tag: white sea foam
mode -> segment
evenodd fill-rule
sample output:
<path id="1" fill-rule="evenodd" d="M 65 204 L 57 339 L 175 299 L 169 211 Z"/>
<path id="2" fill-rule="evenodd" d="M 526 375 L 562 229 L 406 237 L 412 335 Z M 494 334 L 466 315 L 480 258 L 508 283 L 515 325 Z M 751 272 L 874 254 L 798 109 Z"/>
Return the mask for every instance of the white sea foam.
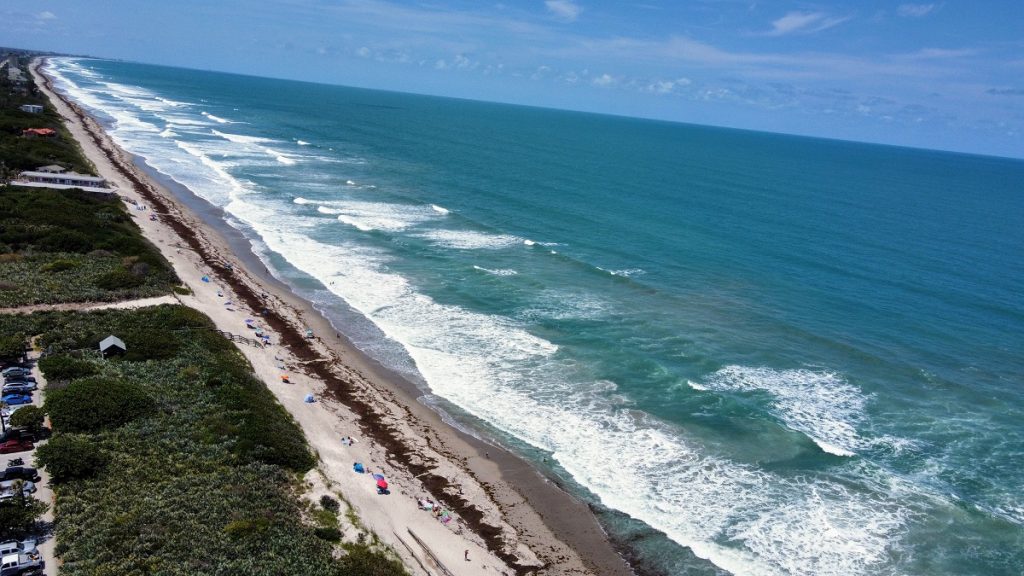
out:
<path id="1" fill-rule="evenodd" d="M 286 165 L 294 165 L 298 162 L 294 159 L 269 148 L 263 148 L 267 153 L 272 156 L 280 163 Z"/>
<path id="2" fill-rule="evenodd" d="M 309 146 L 310 144 L 311 143 L 301 140 L 296 140 L 296 144 L 300 146 Z"/>
<path id="3" fill-rule="evenodd" d="M 524 245 L 529 246 L 533 246 L 537 244 L 535 241 L 528 239 L 524 239 L 523 242 Z"/>
<path id="4" fill-rule="evenodd" d="M 317 203 L 316 201 L 307 199 L 302 197 L 297 197 L 293 199 L 293 203 L 302 205 L 313 204 Z"/>
<path id="5" fill-rule="evenodd" d="M 474 265 L 473 268 L 477 270 L 485 272 L 492 275 L 499 276 L 513 276 L 518 274 L 517 270 L 511 269 L 490 269 Z"/>
<path id="6" fill-rule="evenodd" d="M 181 114 L 170 114 L 165 113 L 155 115 L 169 124 L 177 126 L 207 127 L 212 125 L 211 123 L 195 117 Z"/>
<path id="7" fill-rule="evenodd" d="M 902 494 L 882 491 L 854 493 L 838 482 L 814 476 L 792 479 L 722 458 L 687 437 L 686 432 L 637 411 L 618 407 L 609 384 L 581 379 L 553 343 L 529 333 L 514 320 L 440 303 L 418 291 L 411 282 L 390 270 L 388 253 L 354 244 L 327 244 L 310 239 L 308 230 L 324 225 L 325 218 L 299 212 L 293 205 L 311 203 L 337 210 L 345 207 L 297 198 L 286 204 L 251 192 L 202 146 L 178 142 L 128 126 L 118 131 L 128 150 L 135 153 L 154 152 L 166 172 L 253 229 L 269 249 L 324 284 L 381 328 L 385 335 L 404 346 L 435 393 L 502 430 L 552 454 L 553 459 L 606 505 L 639 519 L 730 572 L 758 576 L 805 574 L 856 576 L 873 573 L 899 539 L 908 514 L 899 505 Z M 427 206 L 416 208 L 436 219 L 439 215 Z"/>
<path id="8" fill-rule="evenodd" d="M 857 450 L 868 446 L 871 442 L 859 436 L 856 426 L 865 419 L 865 406 L 869 398 L 857 388 L 835 373 L 802 369 L 781 371 L 762 367 L 727 366 L 711 376 L 706 384 L 709 389 L 719 391 L 744 391 L 761 390 L 769 392 L 773 397 L 771 409 L 788 427 L 805 434 L 827 453 L 843 456 L 853 456 Z"/>
<path id="9" fill-rule="evenodd" d="M 225 133 L 216 129 L 211 129 L 212 133 L 224 139 L 235 143 L 244 144 L 259 144 L 277 142 L 279 141 L 269 138 Z"/>
<path id="10" fill-rule="evenodd" d="M 447 215 L 451 212 L 447 209 L 442 207 L 435 204 L 431 204 L 431 208 L 437 213 L 443 215 Z"/>
<path id="11" fill-rule="evenodd" d="M 475 249 L 497 249 L 509 247 L 521 243 L 522 239 L 512 235 L 494 234 L 476 231 L 439 229 L 425 232 L 419 236 L 438 245 L 449 248 L 468 250 Z"/>
<path id="12" fill-rule="evenodd" d="M 162 137 L 167 138 L 171 138 L 179 136 L 180 135 L 174 132 L 168 127 L 161 131 L 159 135 Z"/>
<path id="13" fill-rule="evenodd" d="M 630 268 L 632 269 L 610 270 L 607 271 L 612 275 L 623 277 L 631 277 L 643 274 L 645 271 L 639 268 Z"/>
<path id="14" fill-rule="evenodd" d="M 380 202 L 356 201 L 333 201 L 323 203 L 319 210 L 323 213 L 337 215 L 338 220 L 363 231 L 380 230 L 392 232 L 401 231 L 438 217 L 437 213 L 430 208 L 425 206 Z"/>
<path id="15" fill-rule="evenodd" d="M 216 122 L 221 124 L 225 124 L 232 123 L 232 121 L 216 116 L 204 111 L 200 113 L 205 117 Z"/>

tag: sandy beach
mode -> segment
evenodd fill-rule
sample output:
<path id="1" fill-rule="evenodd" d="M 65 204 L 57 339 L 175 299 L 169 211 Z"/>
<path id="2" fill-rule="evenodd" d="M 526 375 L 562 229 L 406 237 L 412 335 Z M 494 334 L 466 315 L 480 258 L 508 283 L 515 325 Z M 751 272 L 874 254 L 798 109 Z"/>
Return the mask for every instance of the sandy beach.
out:
<path id="1" fill-rule="evenodd" d="M 221 331 L 252 338 L 245 321 L 251 318 L 270 338 L 270 347 L 238 344 L 257 374 L 298 422 L 321 462 L 307 477 L 314 495 L 329 490 L 342 493 L 363 524 L 399 554 L 408 568 L 415 574 L 632 574 L 631 568 L 616 552 L 587 506 L 572 497 L 515 455 L 463 433 L 443 422 L 438 414 L 417 400 L 423 393 L 412 384 L 367 357 L 345 339 L 343 327 L 334 327 L 312 307 L 270 276 L 242 242 L 209 221 L 214 214 L 201 215 L 133 162 L 82 109 L 55 92 L 40 71 L 38 59 L 30 69 L 39 87 L 50 97 L 89 159 L 125 201 L 146 237 L 157 246 L 192 293 L 176 299 L 209 315 Z M 387 475 L 392 488 L 390 495 L 378 495 L 371 480 L 352 471 L 354 461 Z M 454 512 L 455 520 L 445 525 L 417 506 L 417 496 L 441 502 Z M 345 435 L 357 439 L 352 446 L 340 442 Z M 316 402 L 305 402 L 306 395 L 313 394 Z"/>

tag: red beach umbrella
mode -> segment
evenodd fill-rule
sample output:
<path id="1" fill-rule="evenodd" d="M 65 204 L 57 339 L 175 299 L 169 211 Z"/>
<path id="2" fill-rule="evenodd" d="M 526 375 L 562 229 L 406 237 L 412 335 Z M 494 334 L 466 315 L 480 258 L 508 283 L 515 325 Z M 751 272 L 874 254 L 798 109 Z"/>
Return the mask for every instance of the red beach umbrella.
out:
<path id="1" fill-rule="evenodd" d="M 388 485 L 387 481 L 383 478 L 379 478 L 376 483 L 379 488 L 383 489 L 387 489 Z"/>

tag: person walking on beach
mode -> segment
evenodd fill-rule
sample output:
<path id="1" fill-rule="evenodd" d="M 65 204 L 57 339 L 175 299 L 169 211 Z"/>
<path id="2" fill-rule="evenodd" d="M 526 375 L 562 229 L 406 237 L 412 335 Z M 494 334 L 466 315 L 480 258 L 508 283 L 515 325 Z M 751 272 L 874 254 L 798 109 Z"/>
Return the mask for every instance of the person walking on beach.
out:
<path id="1" fill-rule="evenodd" d="M 466 562 L 470 561 L 469 556 L 469 551 L 467 548 L 464 552 L 464 558 Z"/>

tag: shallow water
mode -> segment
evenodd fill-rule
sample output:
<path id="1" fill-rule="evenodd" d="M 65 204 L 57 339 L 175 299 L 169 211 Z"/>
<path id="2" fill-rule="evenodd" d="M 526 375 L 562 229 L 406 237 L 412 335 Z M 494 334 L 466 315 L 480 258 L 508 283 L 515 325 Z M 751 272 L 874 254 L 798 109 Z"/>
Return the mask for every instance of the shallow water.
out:
<path id="1" fill-rule="evenodd" d="M 53 59 L 49 66 L 60 88 L 106 120 L 117 143 L 226 213 L 275 274 L 324 308 L 348 315 L 347 332 L 367 352 L 429 386 L 435 401 L 464 421 L 493 433 L 600 505 L 606 526 L 632 549 L 645 569 L 674 574 L 1019 574 L 1024 564 L 1024 400 L 1020 385 L 1024 369 L 1023 162 L 399 94 L 95 60 Z"/>

